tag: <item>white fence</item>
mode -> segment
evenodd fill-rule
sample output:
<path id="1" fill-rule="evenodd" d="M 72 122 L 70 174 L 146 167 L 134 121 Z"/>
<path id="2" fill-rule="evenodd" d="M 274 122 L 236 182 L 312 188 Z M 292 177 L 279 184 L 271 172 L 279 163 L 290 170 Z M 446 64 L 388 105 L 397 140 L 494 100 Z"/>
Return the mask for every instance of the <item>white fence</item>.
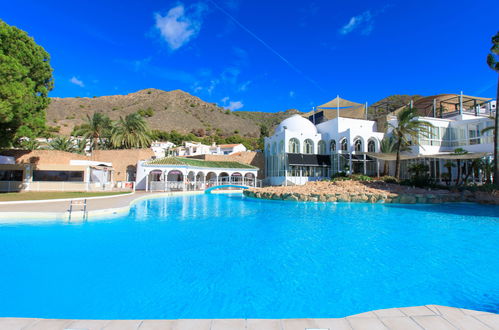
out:
<path id="1" fill-rule="evenodd" d="M 113 183 L 108 183 L 104 184 L 98 183 L 74 182 L 67 182 L 63 181 L 59 182 L 55 181 L 36 181 L 32 182 L 10 181 L 0 181 L 0 192 L 8 192 L 31 191 L 103 191 L 112 191 L 115 184 Z"/>
<path id="2" fill-rule="evenodd" d="M 200 182 L 193 182 L 171 181 L 149 181 L 147 191 L 166 191 L 164 192 L 173 191 L 202 191 L 209 188 L 216 186 L 227 185 L 238 185 L 254 187 L 262 187 L 262 180 L 230 180 L 225 180 L 212 181 Z"/>

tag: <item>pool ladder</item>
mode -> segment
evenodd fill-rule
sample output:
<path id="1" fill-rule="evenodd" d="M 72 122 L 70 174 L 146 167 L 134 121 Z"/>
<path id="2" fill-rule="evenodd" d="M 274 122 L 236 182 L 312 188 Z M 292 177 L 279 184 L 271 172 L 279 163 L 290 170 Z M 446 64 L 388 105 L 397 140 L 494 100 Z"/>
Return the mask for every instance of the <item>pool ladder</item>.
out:
<path id="1" fill-rule="evenodd" d="M 71 222 L 72 214 L 73 211 L 79 211 L 83 212 L 83 221 L 87 221 L 88 220 L 87 201 L 86 199 L 82 200 L 72 200 L 70 201 L 69 212 L 68 210 L 69 215 L 68 222 Z M 79 207 L 80 208 L 79 210 L 75 209 Z"/>

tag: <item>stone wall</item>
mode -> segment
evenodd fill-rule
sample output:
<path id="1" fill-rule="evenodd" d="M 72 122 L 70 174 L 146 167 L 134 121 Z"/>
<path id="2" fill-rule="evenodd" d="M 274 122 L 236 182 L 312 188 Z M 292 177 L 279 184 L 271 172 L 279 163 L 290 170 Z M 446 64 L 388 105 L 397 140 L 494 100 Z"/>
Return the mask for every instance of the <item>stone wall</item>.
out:
<path id="1" fill-rule="evenodd" d="M 138 160 L 146 160 L 150 159 L 154 156 L 154 152 L 150 149 L 124 149 L 122 150 L 94 150 L 91 157 L 91 160 L 106 162 L 111 162 L 115 171 L 114 176 L 114 181 L 126 181 L 127 173 L 127 168 L 133 168 L 136 170 Z"/>

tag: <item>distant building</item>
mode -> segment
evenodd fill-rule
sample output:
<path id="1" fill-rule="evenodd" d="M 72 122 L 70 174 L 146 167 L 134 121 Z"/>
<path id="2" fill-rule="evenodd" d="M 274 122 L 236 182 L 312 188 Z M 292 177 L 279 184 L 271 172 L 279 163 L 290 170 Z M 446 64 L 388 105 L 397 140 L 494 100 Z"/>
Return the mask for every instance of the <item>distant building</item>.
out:
<path id="1" fill-rule="evenodd" d="M 153 151 L 155 155 L 155 157 L 159 158 L 167 156 L 169 152 L 174 150 L 173 149 L 175 148 L 175 144 L 171 142 L 167 141 L 153 141 L 151 144 L 151 148 Z"/>
<path id="2" fill-rule="evenodd" d="M 379 176 L 386 162 L 389 175 L 395 175 L 395 153 L 381 153 L 380 144 L 385 135 L 391 135 L 391 125 L 397 126 L 396 115 L 402 108 L 387 116 L 381 128 L 380 122 L 361 119 L 365 107 L 361 104 L 337 98 L 303 116 L 295 115 L 282 121 L 273 135 L 265 139 L 265 174 L 269 185 L 303 184 L 308 181 L 321 180 L 339 172 Z M 454 162 L 450 175 L 456 178 L 458 172 L 468 176 L 472 182 L 482 182 L 486 180 L 485 174 L 482 170 L 476 171 L 471 168 L 471 160 L 479 158 L 490 161 L 493 151 L 493 137 L 492 130 L 482 134 L 483 129 L 494 125 L 493 116 L 497 115 L 496 102 L 490 99 L 454 94 L 444 94 L 423 98 L 408 105 L 414 107 L 421 116 L 416 119 L 432 123 L 431 135 L 420 134 L 418 140 L 419 146 L 414 143 L 408 151 L 401 154 L 401 178 L 410 178 L 409 165 L 417 163 L 428 164 L 430 177 L 439 183 L 445 181 L 448 170 L 447 162 Z M 455 154 L 457 148 L 463 149 L 465 154 Z M 458 159 L 462 167 L 458 170 L 455 165 Z M 350 118 L 343 116 L 344 111 Z M 334 104 L 339 105 L 335 110 Z"/>
<path id="3" fill-rule="evenodd" d="M 227 144 L 217 145 L 214 143 L 210 146 L 203 144 L 200 142 L 184 142 L 184 145 L 173 149 L 173 155 L 178 156 L 187 156 L 210 155 L 230 155 L 239 152 L 243 152 L 248 150 L 243 144 Z"/>

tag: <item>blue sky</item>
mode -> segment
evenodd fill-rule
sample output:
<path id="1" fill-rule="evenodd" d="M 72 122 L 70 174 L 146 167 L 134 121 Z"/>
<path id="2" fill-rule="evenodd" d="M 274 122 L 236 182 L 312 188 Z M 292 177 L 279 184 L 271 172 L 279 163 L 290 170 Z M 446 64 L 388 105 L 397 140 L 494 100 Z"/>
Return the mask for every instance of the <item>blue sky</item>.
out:
<path id="1" fill-rule="evenodd" d="M 450 92 L 495 98 L 497 75 L 486 66 L 485 58 L 490 46 L 490 37 L 499 30 L 499 1 L 324 1 L 265 0 L 135 1 L 116 0 L 86 1 L 24 1 L 21 7 L 17 1 L 0 0 L 0 18 L 26 31 L 51 54 L 56 86 L 50 95 L 60 97 L 126 94 L 145 88 L 156 88 L 166 90 L 181 89 L 201 98 L 234 109 L 271 112 L 294 108 L 306 111 L 339 95 L 353 101 L 371 103 L 391 94 L 415 94 L 430 95 Z"/>

